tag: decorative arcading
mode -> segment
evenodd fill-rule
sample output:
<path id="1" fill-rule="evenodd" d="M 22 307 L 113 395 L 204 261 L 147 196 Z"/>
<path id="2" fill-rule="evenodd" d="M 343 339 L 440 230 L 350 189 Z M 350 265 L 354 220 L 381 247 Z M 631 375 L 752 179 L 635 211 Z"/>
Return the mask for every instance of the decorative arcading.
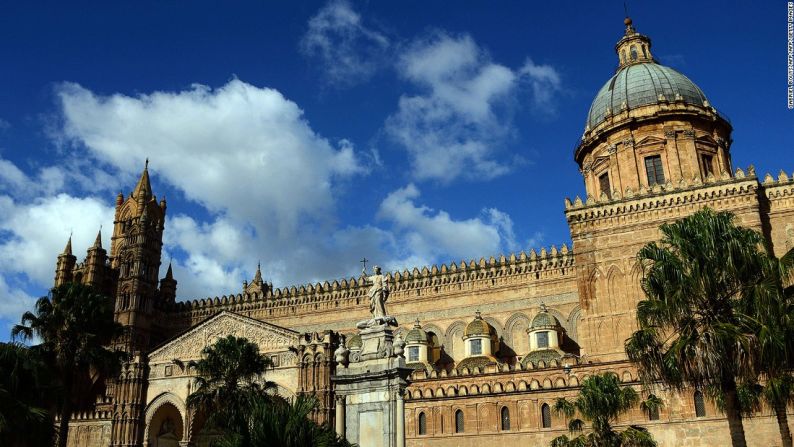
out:
<path id="1" fill-rule="evenodd" d="M 573 365 L 567 369 L 556 365 L 538 369 L 507 369 L 505 364 L 503 369 L 486 372 L 476 371 L 466 374 L 457 375 L 453 373 L 447 375 L 444 370 L 440 373 L 428 375 L 422 370 L 413 371 L 411 378 L 411 384 L 406 393 L 407 400 L 420 400 L 461 396 L 482 395 L 534 391 L 545 391 L 579 386 L 581 382 L 591 375 L 608 372 L 616 375 L 625 384 L 638 384 L 636 368 L 628 362 L 615 362 L 610 364 L 590 365 Z"/>
<path id="2" fill-rule="evenodd" d="M 611 199 L 604 194 L 597 200 L 589 195 L 585 203 L 577 196 L 573 202 L 566 198 L 566 215 L 570 224 L 579 223 L 595 219 L 631 215 L 638 217 L 641 213 L 667 207 L 688 205 L 705 201 L 753 193 L 759 186 L 754 169 L 751 165 L 746 174 L 742 169 L 737 169 L 733 177 L 723 171 L 719 179 L 709 174 L 704 184 L 698 177 L 690 181 L 682 180 L 675 185 L 668 183 L 663 186 L 657 185 L 635 193 L 631 188 L 627 188 L 623 197 L 618 191 L 614 191 Z"/>
<path id="3" fill-rule="evenodd" d="M 523 252 L 505 257 L 475 260 L 438 266 L 415 268 L 386 274 L 391 285 L 391 297 L 414 297 L 454 290 L 469 290 L 475 290 L 505 283 L 509 279 L 525 276 L 527 280 L 536 280 L 573 275 L 573 252 L 564 243 L 559 249 L 552 245 L 549 250 L 542 248 L 539 253 L 532 249 L 529 254 Z M 320 283 L 274 289 L 263 294 L 240 294 L 180 302 L 175 304 L 174 311 L 179 312 L 199 313 L 208 315 L 224 309 L 234 309 L 238 311 L 268 309 L 307 305 L 336 307 L 347 301 L 357 301 L 366 295 L 367 288 L 362 277 Z"/>

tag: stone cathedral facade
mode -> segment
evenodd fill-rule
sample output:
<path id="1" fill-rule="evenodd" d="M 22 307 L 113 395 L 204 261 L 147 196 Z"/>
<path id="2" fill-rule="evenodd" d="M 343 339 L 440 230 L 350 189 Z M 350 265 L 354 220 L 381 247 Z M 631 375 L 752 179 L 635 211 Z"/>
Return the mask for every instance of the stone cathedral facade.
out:
<path id="1" fill-rule="evenodd" d="M 659 413 L 648 414 L 637 408 L 621 419 L 619 425 L 638 424 L 648 428 L 662 446 L 726 445 L 729 439 L 726 419 L 699 390 L 677 393 L 662 388 L 642 390 L 635 369 L 626 359 L 622 343 L 635 330 L 635 306 L 642 297 L 635 257 L 640 247 L 659 238 L 659 225 L 688 215 L 703 207 L 734 212 L 741 224 L 763 232 L 778 257 L 794 245 L 794 179 L 784 172 L 759 178 L 752 167 L 740 168 L 731 163 L 731 125 L 689 78 L 659 63 L 652 55 L 650 39 L 636 31 L 629 18 L 617 46 L 618 70 L 597 93 L 573 155 L 585 182 L 586 198 L 565 199 L 565 213 L 573 245 L 387 273 L 392 288 L 387 308 L 400 324 L 396 332 L 405 342 L 406 365 L 413 369 L 403 400 L 405 443 L 409 446 L 475 446 L 496 441 L 502 445 L 544 445 L 567 430 L 566 422 L 551 411 L 555 398 L 575 396 L 583 379 L 599 372 L 613 372 L 627 385 L 662 398 L 664 406 Z M 275 289 L 258 270 L 252 281 L 222 297 L 175 301 L 177 284 L 169 265 L 165 278 L 158 279 L 167 202 L 155 198 L 147 168 L 129 196 L 118 195 L 109 254 L 98 239 L 79 265 L 69 243 L 57 261 L 55 284 L 76 280 L 94 285 L 115 298 L 115 317 L 127 330 L 118 345 L 133 354 L 120 376 L 107 381 L 94 406 L 75 413 L 69 435 L 69 446 L 207 446 L 215 434 L 184 404 L 193 384 L 194 371 L 185 366 L 219 337 L 231 334 L 252 339 L 274 363 L 266 378 L 277 383 L 281 394 L 315 393 L 322 401 L 315 420 L 334 424 L 336 400 L 333 377 L 343 365 L 335 363 L 334 353 L 341 343 L 352 353 L 362 348 L 355 322 L 369 317 L 366 287 L 358 277 Z M 768 446 L 780 443 L 776 421 L 767 408 L 745 420 L 749 446 Z"/>

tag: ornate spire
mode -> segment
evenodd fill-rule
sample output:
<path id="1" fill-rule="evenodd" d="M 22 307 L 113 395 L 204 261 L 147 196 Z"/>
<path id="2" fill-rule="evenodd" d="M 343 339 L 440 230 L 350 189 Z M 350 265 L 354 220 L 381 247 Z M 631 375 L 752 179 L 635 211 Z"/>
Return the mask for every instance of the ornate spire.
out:
<path id="1" fill-rule="evenodd" d="M 101 235 L 101 226 L 96 237 L 94 244 L 92 248 L 102 248 Z"/>
<path id="2" fill-rule="evenodd" d="M 655 62 L 651 53 L 651 41 L 648 37 L 637 32 L 630 17 L 624 19 L 625 30 L 624 35 L 617 44 L 615 48 L 619 58 L 619 69 L 635 64 Z"/>
<path id="3" fill-rule="evenodd" d="M 170 261 L 168 267 L 167 272 L 165 278 L 167 280 L 173 280 L 173 278 L 172 265 Z"/>
<path id="4" fill-rule="evenodd" d="M 62 254 L 65 255 L 72 255 L 72 238 L 71 233 L 68 239 L 68 241 Z"/>
<path id="5" fill-rule="evenodd" d="M 254 279 L 253 278 L 253 283 L 258 284 L 263 282 L 261 272 L 261 262 L 258 262 L 257 268 Z"/>
<path id="6" fill-rule="evenodd" d="M 148 171 L 148 157 L 145 163 L 145 167 L 137 184 L 131 195 L 132 197 L 140 200 L 142 199 L 145 201 L 152 197 L 152 191 Z"/>

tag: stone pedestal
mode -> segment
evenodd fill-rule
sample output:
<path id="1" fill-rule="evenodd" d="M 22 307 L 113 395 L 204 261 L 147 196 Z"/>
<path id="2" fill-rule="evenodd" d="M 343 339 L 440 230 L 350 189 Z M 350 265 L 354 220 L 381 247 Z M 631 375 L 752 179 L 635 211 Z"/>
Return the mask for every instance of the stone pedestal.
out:
<path id="1" fill-rule="evenodd" d="M 361 330 L 362 351 L 350 353 L 348 367 L 338 367 L 336 373 L 332 378 L 337 398 L 337 432 L 343 432 L 346 439 L 363 447 L 403 447 L 405 443 L 404 401 L 403 395 L 408 383 L 407 379 L 412 370 L 406 367 L 400 343 L 394 344 L 392 327 L 397 325 L 379 321 Z"/>

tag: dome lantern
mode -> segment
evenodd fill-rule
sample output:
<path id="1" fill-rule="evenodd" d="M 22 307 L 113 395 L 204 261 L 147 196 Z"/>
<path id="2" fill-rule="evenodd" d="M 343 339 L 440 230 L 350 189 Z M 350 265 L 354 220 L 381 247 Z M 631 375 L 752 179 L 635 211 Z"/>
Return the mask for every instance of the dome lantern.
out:
<path id="1" fill-rule="evenodd" d="M 617 43 L 615 49 L 619 59 L 619 69 L 632 64 L 642 63 L 655 62 L 651 53 L 651 41 L 648 37 L 637 32 L 633 26 L 631 18 L 628 17 L 623 21 L 626 26 L 624 37 Z"/>

